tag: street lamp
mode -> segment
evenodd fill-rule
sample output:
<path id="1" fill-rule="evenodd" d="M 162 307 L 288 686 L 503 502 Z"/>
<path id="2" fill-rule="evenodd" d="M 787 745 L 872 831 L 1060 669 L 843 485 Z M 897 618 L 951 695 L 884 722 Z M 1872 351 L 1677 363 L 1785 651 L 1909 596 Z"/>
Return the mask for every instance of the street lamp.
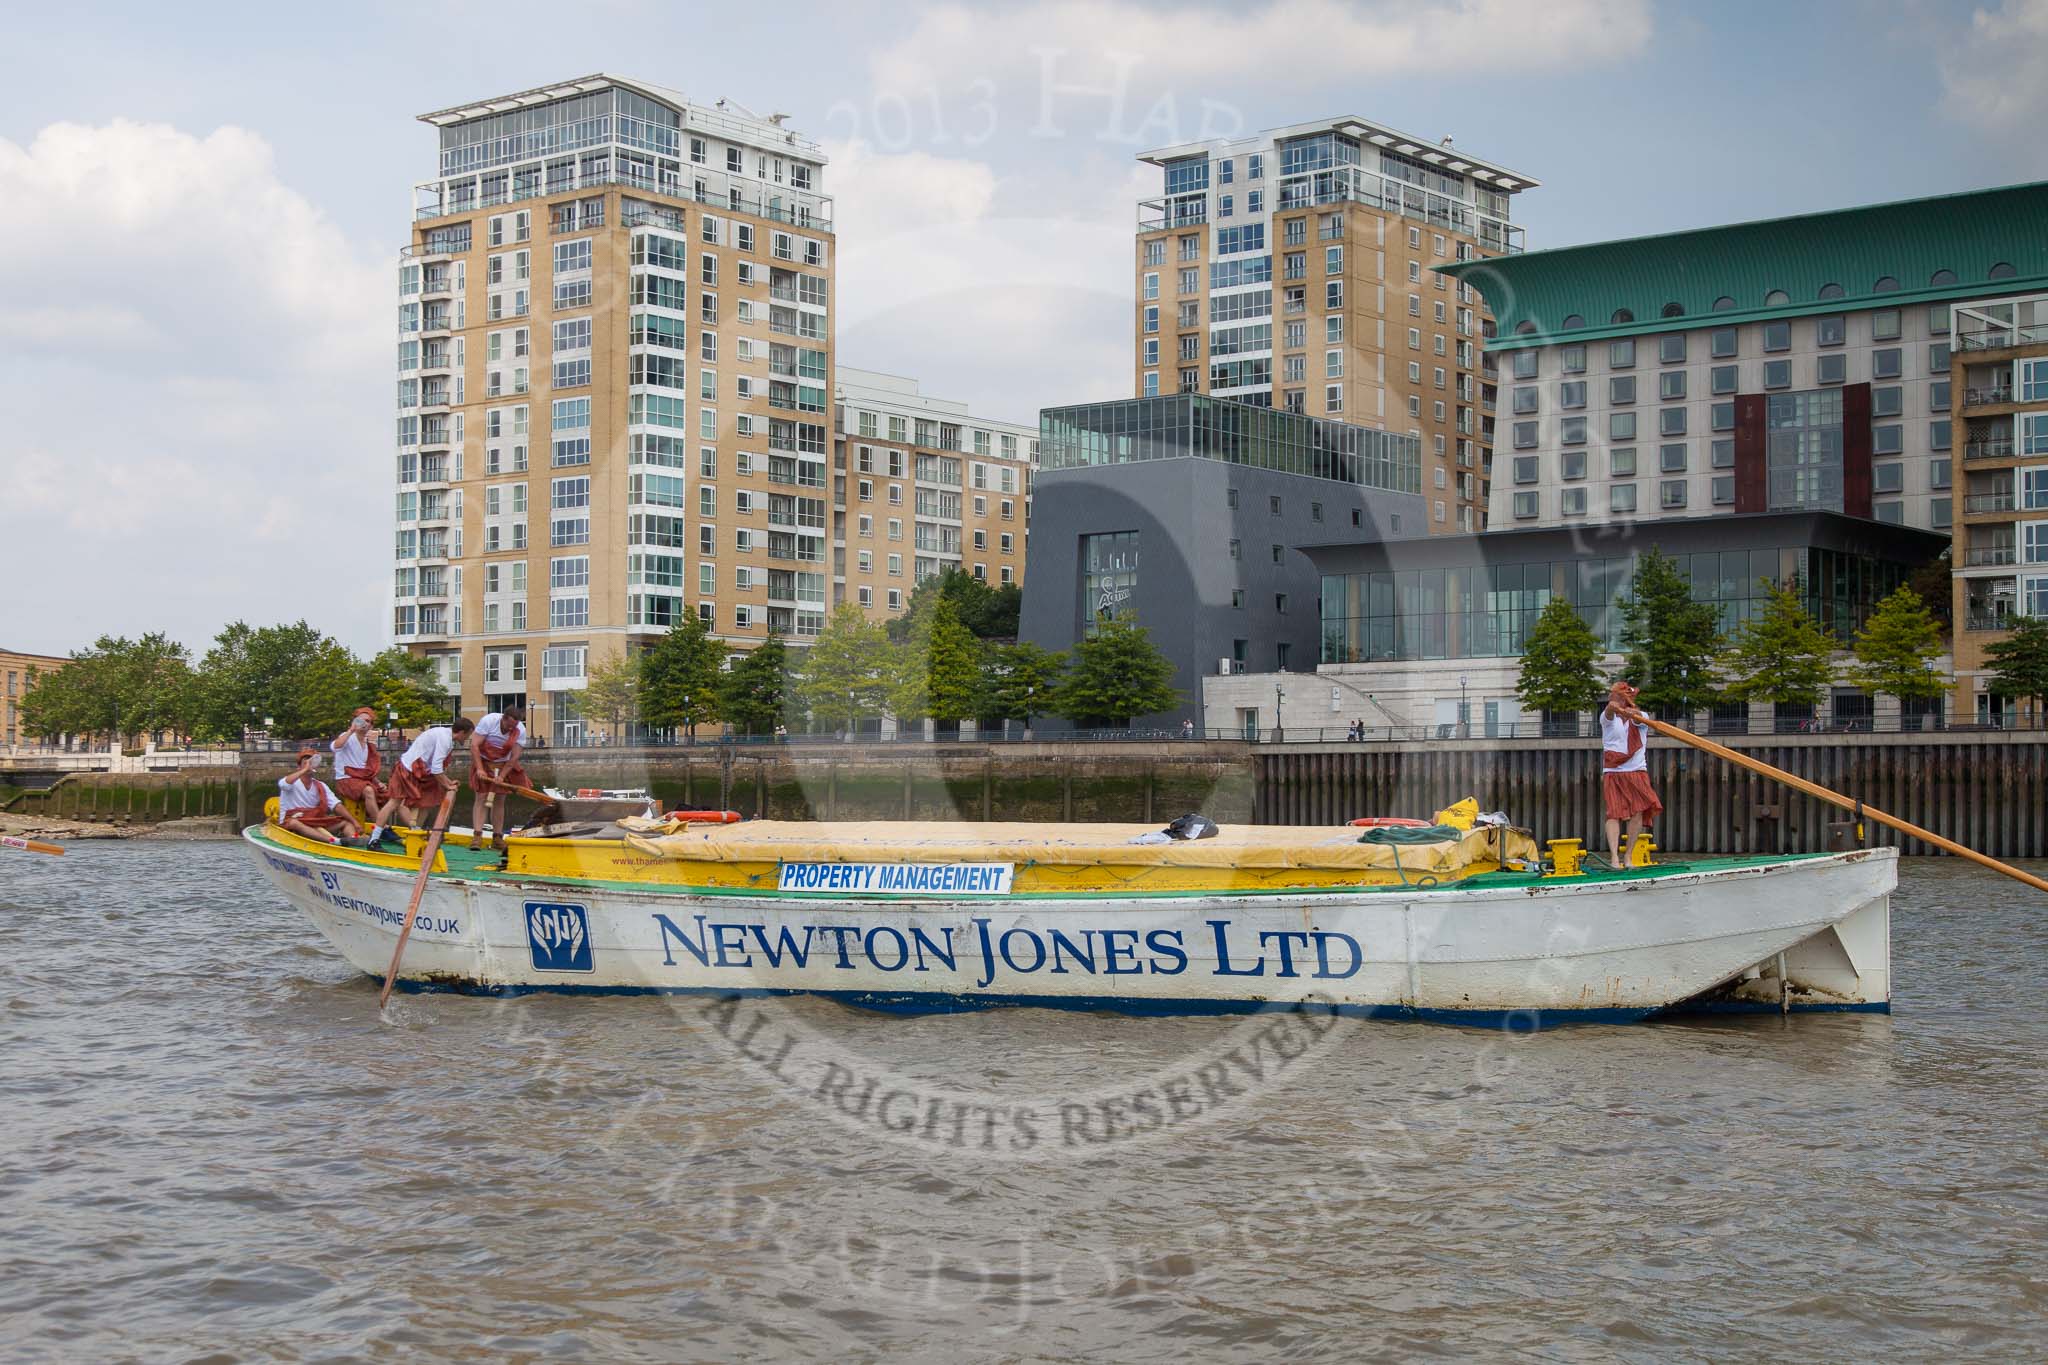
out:
<path id="1" fill-rule="evenodd" d="M 1470 738 L 1470 733 L 1468 703 L 1466 699 L 1467 694 L 1468 678 L 1462 673 L 1459 678 L 1460 691 L 1459 730 L 1460 738 Z"/>
<path id="2" fill-rule="evenodd" d="M 685 693 L 682 698 L 683 704 L 683 719 L 685 730 L 685 737 L 686 746 L 694 746 L 694 719 L 691 707 L 691 699 L 689 694 Z"/>
<path id="3" fill-rule="evenodd" d="M 1273 742 L 1277 743 L 1284 742 L 1284 730 L 1282 716 L 1282 706 L 1284 702 L 1284 690 L 1281 684 L 1275 683 L 1276 710 Z"/>

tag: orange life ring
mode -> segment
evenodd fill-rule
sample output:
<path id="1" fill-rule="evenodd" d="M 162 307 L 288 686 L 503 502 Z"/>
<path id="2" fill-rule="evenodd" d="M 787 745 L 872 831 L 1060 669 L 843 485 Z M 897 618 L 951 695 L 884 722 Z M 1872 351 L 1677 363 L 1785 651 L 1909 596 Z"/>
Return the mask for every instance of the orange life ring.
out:
<path id="1" fill-rule="evenodd" d="M 1432 823 L 1426 820 L 1403 817 L 1360 817 L 1347 822 L 1350 827 L 1427 827 Z"/>
<path id="2" fill-rule="evenodd" d="M 729 810 L 721 811 L 699 810 L 677 810 L 668 812 L 664 818 L 668 820 L 688 823 L 729 824 L 741 822 L 744 817 L 738 812 Z"/>

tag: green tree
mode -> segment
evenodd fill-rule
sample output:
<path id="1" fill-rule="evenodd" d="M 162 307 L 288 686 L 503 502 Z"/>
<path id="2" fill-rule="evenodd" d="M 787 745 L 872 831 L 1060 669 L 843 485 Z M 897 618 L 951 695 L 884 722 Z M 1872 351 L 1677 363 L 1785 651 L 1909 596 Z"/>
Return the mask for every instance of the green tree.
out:
<path id="1" fill-rule="evenodd" d="M 1598 638 L 1566 597 L 1551 597 L 1527 635 L 1516 689 L 1520 702 L 1549 716 L 1595 710 L 1601 705 L 1607 690 L 1599 674 L 1599 662 L 1603 651 Z"/>
<path id="2" fill-rule="evenodd" d="M 900 723 L 926 715 L 938 723 L 955 725 L 974 714 L 981 678 L 981 643 L 962 622 L 951 600 L 940 597 L 914 632 L 896 649 L 890 707 Z"/>
<path id="3" fill-rule="evenodd" d="M 1673 560 L 1654 547 L 1637 559 L 1631 592 L 1618 600 L 1623 622 L 1622 641 L 1626 676 L 1639 688 L 1639 703 L 1645 710 L 1689 713 L 1712 705 L 1719 694 L 1712 668 L 1721 644 L 1716 613 L 1712 605 L 1694 601 L 1686 578 Z"/>
<path id="4" fill-rule="evenodd" d="M 581 704 L 583 714 L 608 720 L 610 741 L 617 744 L 624 739 L 626 724 L 639 714 L 642 677 L 641 660 L 626 651 L 588 666 Z"/>
<path id="5" fill-rule="evenodd" d="M 770 734 L 783 720 L 788 700 L 788 655 L 784 640 L 779 634 L 771 633 L 760 645 L 736 659 L 724 676 L 723 713 L 738 733 L 747 735 Z"/>
<path id="6" fill-rule="evenodd" d="M 914 588 L 903 614 L 890 620 L 886 627 L 890 640 L 902 643 L 924 627 L 932 608 L 940 601 L 950 602 L 960 623 L 977 639 L 1014 639 L 1017 633 L 1022 587 L 1012 584 L 994 588 L 957 566 L 921 580 Z"/>
<path id="7" fill-rule="evenodd" d="M 1921 594 L 1911 585 L 1901 587 L 1881 601 L 1853 642 L 1856 661 L 1849 673 L 1856 685 L 1873 694 L 1883 693 L 1907 701 L 1926 701 L 1941 697 L 1949 685 L 1933 666 L 1942 649 L 1942 631 Z"/>
<path id="8" fill-rule="evenodd" d="M 1950 548 L 1944 548 L 1939 555 L 1917 568 L 1907 584 L 1924 603 L 1930 616 L 1937 622 L 1941 631 L 1945 633 L 1952 629 L 1954 583 Z"/>
<path id="9" fill-rule="evenodd" d="M 2031 699 L 2037 723 L 2048 708 L 2048 620 L 2028 615 L 2015 616 L 2004 638 L 1988 645 L 1985 650 L 1986 662 L 1993 667 L 1988 689 L 1996 696 Z"/>
<path id="10" fill-rule="evenodd" d="M 1125 726 L 1134 717 L 1169 711 L 1180 704 L 1183 695 L 1172 684 L 1176 667 L 1152 643 L 1148 632 L 1130 617 L 1099 622 L 1092 635 L 1076 643 L 1070 667 L 1060 686 L 1052 709 L 1079 727 Z"/>
<path id="11" fill-rule="evenodd" d="M 883 627 L 868 620 L 860 606 L 847 602 L 834 611 L 816 642 L 807 650 L 800 679 L 794 684 L 794 695 L 815 724 L 826 729 L 855 729 L 863 718 L 881 714 L 887 707 L 894 672 L 892 648 Z"/>
<path id="12" fill-rule="evenodd" d="M 1765 579 L 1767 597 L 1761 612 L 1741 623 L 1720 661 L 1729 678 L 1725 694 L 1738 701 L 1798 706 L 1819 704 L 1832 678 L 1832 657 L 1839 643 L 1807 612 L 1798 583 L 1783 587 Z"/>
<path id="13" fill-rule="evenodd" d="M 331 638 L 305 622 L 256 628 L 238 620 L 222 630 L 199 666 L 198 724 L 206 737 L 229 740 L 269 717 L 272 731 L 287 736 L 306 737 L 339 732 L 356 702 L 359 667 L 353 655 Z"/>
<path id="14" fill-rule="evenodd" d="M 32 733 L 48 738 L 70 734 L 95 740 L 138 741 L 144 734 L 164 732 L 187 734 L 193 729 L 195 694 L 186 648 L 158 632 L 136 638 L 102 636 L 87 650 L 74 652 L 71 663 L 38 677 L 21 703 L 23 725 Z"/>
<path id="15" fill-rule="evenodd" d="M 1028 728 L 1033 718 L 1050 710 L 1069 662 L 1065 652 L 1050 652 L 1028 641 L 1014 644 L 993 646 L 986 652 L 982 674 L 978 718 L 988 724 L 1017 719 Z"/>
<path id="16" fill-rule="evenodd" d="M 726 648 L 711 638 L 707 627 L 698 615 L 688 614 L 665 634 L 642 656 L 639 703 L 642 722 L 657 727 L 681 727 L 692 732 L 697 725 L 719 719 L 721 674 Z"/>
<path id="17" fill-rule="evenodd" d="M 370 706 L 376 714 L 376 724 L 380 727 L 392 722 L 406 729 L 422 727 L 447 719 L 452 708 L 434 661 L 399 647 L 390 647 L 363 661 L 358 670 L 354 704 Z"/>

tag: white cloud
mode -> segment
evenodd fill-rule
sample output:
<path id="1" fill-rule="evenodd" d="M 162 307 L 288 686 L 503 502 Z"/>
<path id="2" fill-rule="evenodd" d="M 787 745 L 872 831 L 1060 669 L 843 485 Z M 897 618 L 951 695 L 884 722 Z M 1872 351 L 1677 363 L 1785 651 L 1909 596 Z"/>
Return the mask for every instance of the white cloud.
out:
<path id="1" fill-rule="evenodd" d="M 1975 9 L 1968 26 L 1949 40 L 1939 57 L 1943 109 L 1952 117 L 1987 134 L 2010 140 L 2011 151 L 2029 163 L 2024 173 L 2034 173 L 2048 163 L 2039 130 L 2048 114 L 2048 0 L 2006 0 L 1996 8 Z"/>
<path id="2" fill-rule="evenodd" d="M 969 400 L 978 416 L 1031 423 L 1041 406 L 1131 393 L 1132 222 L 1136 202 L 1158 173 L 1117 156 L 1087 157 L 1078 165 L 1030 170 L 1002 178 L 985 162 L 916 152 L 882 155 L 863 142 L 829 147 L 839 245 L 837 339 L 840 364 L 913 374 L 931 396 Z"/>
<path id="3" fill-rule="evenodd" d="M 1431 69 L 1466 74 L 1602 64 L 1643 50 L 1653 31 L 1648 0 L 1369 0 L 1279 0 L 1236 6 L 1152 7 L 1125 0 L 1045 0 L 991 11 L 944 3 L 925 10 L 906 35 L 877 54 L 871 65 L 877 90 L 902 94 L 1020 76 L 1039 81 L 1041 98 L 1049 102 L 1072 88 L 1111 94 L 1166 82 L 1213 87 L 1220 81 L 1265 80 L 1279 74 L 1300 85 Z"/>
<path id="4" fill-rule="evenodd" d="M 264 622 L 305 616 L 359 649 L 380 647 L 389 628 L 380 604 L 388 587 L 394 272 L 361 254 L 312 202 L 280 180 L 267 142 L 237 127 L 198 137 L 167 126 L 118 121 L 101 126 L 49 125 L 25 146 L 0 139 L 0 349 L 0 396 L 11 418 L 0 430 L 0 530 L 18 562 L 44 566 L 48 586 L 10 599 L 6 636 L 11 647 L 63 651 L 99 634 L 164 629 L 200 648 L 229 616 Z M 343 544 L 336 528 L 360 526 L 361 540 Z"/>

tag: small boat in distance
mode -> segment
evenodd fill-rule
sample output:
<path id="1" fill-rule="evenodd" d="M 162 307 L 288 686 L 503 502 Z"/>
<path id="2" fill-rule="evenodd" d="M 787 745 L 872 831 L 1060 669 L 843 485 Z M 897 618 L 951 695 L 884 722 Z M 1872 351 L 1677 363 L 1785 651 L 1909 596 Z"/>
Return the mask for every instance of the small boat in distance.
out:
<path id="1" fill-rule="evenodd" d="M 600 837 L 512 837 L 504 855 L 444 846 L 436 855 L 398 976 L 401 986 L 477 992 L 815 994 L 870 1008 L 928 1013 L 1016 1005 L 1153 1014 L 1226 1013 L 1310 1004 L 1341 1012 L 1509 1027 L 1628 1021 L 1680 1010 L 1889 1010 L 1889 897 L 1896 884 L 1896 851 L 1884 847 L 1821 855 L 1723 857 L 1616 870 L 1545 868 L 1529 835 L 1501 827 L 1423 830 L 1240 826 L 1206 839 L 1160 841 L 1153 826 L 756 822 L 714 825 L 629 820 Z M 410 833 L 404 854 L 326 846 L 265 823 L 242 836 L 268 878 L 358 970 L 382 976 L 392 958 L 425 839 Z"/>

